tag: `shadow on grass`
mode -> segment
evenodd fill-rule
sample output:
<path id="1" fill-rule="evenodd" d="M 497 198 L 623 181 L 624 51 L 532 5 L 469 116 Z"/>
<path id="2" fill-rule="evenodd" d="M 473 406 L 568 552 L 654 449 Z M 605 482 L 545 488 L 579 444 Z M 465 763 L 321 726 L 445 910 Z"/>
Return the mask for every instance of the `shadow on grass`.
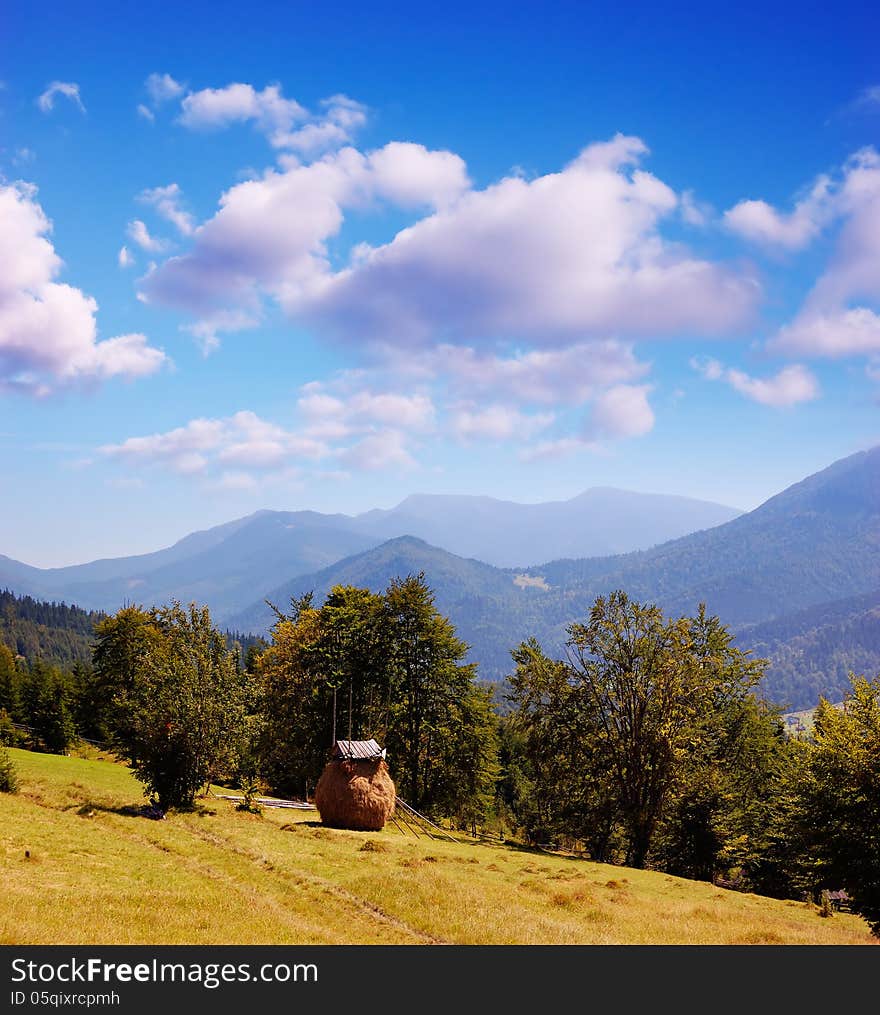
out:
<path id="1" fill-rule="evenodd" d="M 164 820 L 168 814 L 182 813 L 187 814 L 195 814 L 200 817 L 207 817 L 216 815 L 217 811 L 197 803 L 191 807 L 183 808 L 173 808 L 166 812 L 154 805 L 147 803 L 140 805 L 111 806 L 93 801 L 86 801 L 81 804 L 71 804 L 63 810 L 74 810 L 80 816 L 86 818 L 92 817 L 97 813 L 106 813 L 135 818 L 144 818 L 152 820 Z"/>

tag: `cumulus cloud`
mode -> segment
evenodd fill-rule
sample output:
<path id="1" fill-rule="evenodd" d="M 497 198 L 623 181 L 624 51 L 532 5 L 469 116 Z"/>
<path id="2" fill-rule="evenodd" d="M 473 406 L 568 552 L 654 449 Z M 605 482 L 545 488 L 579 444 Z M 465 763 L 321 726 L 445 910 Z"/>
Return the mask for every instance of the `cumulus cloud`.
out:
<path id="1" fill-rule="evenodd" d="M 452 153 L 427 151 L 423 146 L 394 143 L 366 156 L 348 147 L 310 164 L 292 166 L 237 185 L 223 195 L 219 212 L 200 229 L 192 252 L 162 264 L 142 285 L 145 297 L 203 313 L 211 307 L 257 303 L 265 294 L 279 301 L 293 318 L 351 341 L 402 344 L 470 344 L 502 338 L 564 346 L 610 334 L 651 337 L 687 332 L 720 333 L 737 329 L 750 317 L 760 292 L 754 280 L 727 267 L 697 258 L 660 237 L 659 223 L 676 209 L 679 198 L 663 182 L 635 167 L 645 150 L 639 139 L 620 137 L 588 148 L 564 170 L 529 181 L 512 176 L 484 190 L 469 189 L 464 163 Z M 356 245 L 348 265 L 334 272 L 327 251 L 328 241 L 340 232 L 347 209 L 381 198 L 401 206 L 427 205 L 435 209 L 382 246 Z"/>
<path id="2" fill-rule="evenodd" d="M 208 88 L 188 93 L 182 100 L 178 123 L 187 128 L 196 130 L 221 129 L 240 123 L 251 123 L 266 136 L 272 146 L 285 152 L 296 164 L 299 157 L 311 158 L 349 143 L 367 120 L 367 108 L 362 104 L 341 93 L 321 101 L 319 112 L 311 112 L 294 99 L 284 97 L 280 85 L 273 84 L 259 90 L 249 83 L 235 82 L 220 88 Z"/>
<path id="3" fill-rule="evenodd" d="M 195 230 L 195 221 L 192 215 L 181 207 L 183 197 L 181 189 L 177 183 L 143 190 L 137 199 L 142 203 L 151 205 L 161 217 L 174 225 L 182 236 L 191 236 Z"/>
<path id="4" fill-rule="evenodd" d="M 155 253 L 161 252 L 167 248 L 167 242 L 151 235 L 148 228 L 142 220 L 135 219 L 129 223 L 127 229 L 127 236 L 142 249 L 148 252 Z"/>
<path id="5" fill-rule="evenodd" d="M 270 85 L 259 91 L 247 83 L 233 83 L 221 88 L 208 88 L 187 94 L 181 102 L 180 124 L 191 129 L 221 129 L 236 123 L 253 122 L 275 141 L 282 141 L 290 132 L 294 124 L 307 118 L 307 112 L 295 99 L 285 99 L 278 84 Z"/>
<path id="6" fill-rule="evenodd" d="M 60 95 L 72 102 L 83 114 L 86 110 L 80 95 L 79 84 L 72 82 L 52 81 L 37 99 L 37 104 L 42 113 L 49 113 L 54 109 L 56 97 Z"/>
<path id="7" fill-rule="evenodd" d="M 600 394 L 593 403 L 588 423 L 587 434 L 612 439 L 632 438 L 645 435 L 653 429 L 655 418 L 647 396 L 651 389 L 649 385 L 617 385 Z"/>
<path id="8" fill-rule="evenodd" d="M 831 178 L 823 174 L 816 180 L 807 194 L 795 204 L 794 208 L 789 214 L 781 213 L 763 200 L 743 200 L 724 213 L 724 222 L 729 229 L 745 238 L 764 245 L 792 251 L 803 250 L 831 220 L 835 214 L 834 195 Z"/>
<path id="9" fill-rule="evenodd" d="M 0 383 L 6 389 L 17 389 L 39 395 L 46 395 L 59 385 L 79 380 L 145 376 L 158 370 L 167 359 L 162 351 L 150 346 L 142 334 L 128 334 L 98 342 L 95 315 L 98 309 L 95 300 L 71 285 L 54 281 L 63 265 L 50 240 L 51 224 L 36 198 L 36 188 L 22 183 L 0 186 L 0 261 L 5 267 L 0 279 Z"/>
<path id="10" fill-rule="evenodd" d="M 706 379 L 712 381 L 722 380 L 739 393 L 748 399 L 773 408 L 788 408 L 800 403 L 813 400 L 820 394 L 817 380 L 807 368 L 799 364 L 788 365 L 771 377 L 757 378 L 735 368 L 726 368 L 715 359 L 692 359 L 690 365 Z"/>
<path id="11" fill-rule="evenodd" d="M 131 465 L 137 463 L 158 465 L 182 475 L 198 476 L 227 485 L 223 477 L 262 474 L 291 476 L 309 464 L 317 470 L 319 463 L 340 464 L 353 469 L 376 470 L 401 466 L 409 468 L 416 464 L 410 449 L 412 435 L 429 431 L 434 423 L 434 406 L 425 396 L 359 391 L 344 399 L 328 394 L 320 383 L 312 383 L 302 394 L 296 407 L 300 418 L 296 426 L 286 427 L 245 410 L 219 419 L 199 418 L 166 432 L 134 437 L 99 448 L 104 456 Z"/>
<path id="12" fill-rule="evenodd" d="M 410 431 L 427 432 L 433 428 L 435 421 L 435 408 L 430 398 L 424 394 L 375 393 L 364 390 L 338 397 L 327 392 L 323 384 L 313 383 L 306 386 L 296 405 L 307 423 L 306 432 L 331 437 L 341 437 L 357 430 L 376 426 L 399 427 Z"/>
<path id="13" fill-rule="evenodd" d="M 400 232 L 391 243 L 375 248 L 362 248 L 350 267 L 318 279 L 310 287 L 290 287 L 282 299 L 289 312 L 342 336 L 426 344 L 451 339 L 465 343 L 487 335 L 555 343 L 608 333 L 653 336 L 686 332 L 717 333 L 737 328 L 748 318 L 759 291 L 753 281 L 662 242 L 658 223 L 678 205 L 676 195 L 658 179 L 640 170 L 627 171 L 642 152 L 637 139 L 616 138 L 613 142 L 592 146 L 561 172 L 529 181 L 512 176 L 482 191 L 469 191 L 453 205 Z"/>
<path id="14" fill-rule="evenodd" d="M 771 345 L 774 350 L 784 353 L 789 352 L 818 357 L 839 358 L 880 352 L 880 314 L 865 307 L 859 307 L 849 310 L 838 310 L 825 313 L 807 313 L 779 330 Z"/>
<path id="15" fill-rule="evenodd" d="M 277 131 L 272 134 L 270 139 L 274 146 L 291 150 L 305 156 L 314 156 L 322 152 L 339 147 L 351 141 L 356 131 L 366 123 L 367 111 L 364 105 L 343 95 L 336 95 L 321 102 L 323 113 L 291 132 Z"/>
<path id="16" fill-rule="evenodd" d="M 821 356 L 832 358 L 869 353 L 880 348 L 877 308 L 880 303 L 880 155 L 874 148 L 866 148 L 855 153 L 844 166 L 841 182 L 835 193 L 834 211 L 842 222 L 830 260 L 793 321 L 782 327 L 768 345 L 771 350 L 786 354 Z"/>
<path id="17" fill-rule="evenodd" d="M 600 390 L 618 383 L 639 379 L 649 371 L 650 365 L 637 359 L 631 345 L 608 339 L 591 342 L 581 342 L 559 348 L 524 350 L 507 356 L 480 352 L 469 346 L 442 345 L 434 349 L 422 351 L 416 356 L 401 359 L 399 351 L 388 350 L 382 369 L 399 371 L 416 377 L 431 378 L 442 377 L 453 393 L 467 396 L 488 395 L 523 403 L 580 405 Z"/>
<path id="18" fill-rule="evenodd" d="M 754 378 L 739 370 L 729 369 L 726 373 L 726 377 L 731 386 L 746 397 L 761 404 L 776 408 L 787 408 L 802 402 L 813 400 L 819 395 L 818 383 L 808 369 L 798 364 L 792 364 L 781 369 L 775 376 L 767 378 Z"/>
<path id="19" fill-rule="evenodd" d="M 398 144 L 387 159 L 345 148 L 307 165 L 296 165 L 284 171 L 268 170 L 261 178 L 240 183 L 222 195 L 219 213 L 200 227 L 191 252 L 168 260 L 142 281 L 144 298 L 183 308 L 204 317 L 222 310 L 243 309 L 254 312 L 265 292 L 283 303 L 300 298 L 329 274 L 327 243 L 342 227 L 346 207 L 363 207 L 372 200 L 405 192 L 406 200 L 433 206 L 448 201 L 450 192 L 465 180 L 462 161 L 446 152 L 431 152 L 418 145 Z M 396 158 L 406 160 L 408 167 L 419 164 L 421 179 L 413 173 L 396 175 L 391 171 Z"/>
<path id="20" fill-rule="evenodd" d="M 128 249 L 124 244 L 120 249 L 117 258 L 118 264 L 120 268 L 125 269 L 131 267 L 136 261 Z"/>

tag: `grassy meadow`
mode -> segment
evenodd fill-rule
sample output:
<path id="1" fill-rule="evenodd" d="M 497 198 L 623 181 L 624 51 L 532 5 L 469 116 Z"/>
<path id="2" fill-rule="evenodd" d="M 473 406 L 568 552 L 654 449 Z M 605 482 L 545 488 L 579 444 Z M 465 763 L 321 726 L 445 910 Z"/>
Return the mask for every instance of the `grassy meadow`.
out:
<path id="1" fill-rule="evenodd" d="M 709 884 L 506 846 L 402 836 L 392 825 L 380 834 L 322 829 L 314 812 L 265 809 L 260 816 L 242 812 L 226 801 L 206 797 L 199 810 L 157 821 L 127 813 L 144 803 L 141 788 L 126 767 L 114 762 L 13 751 L 22 786 L 16 795 L 0 795 L 0 944 L 132 944 L 457 943 L 528 944 L 587 943 L 870 944 L 867 924 L 849 913 L 822 920 L 814 906 L 722 890 Z"/>

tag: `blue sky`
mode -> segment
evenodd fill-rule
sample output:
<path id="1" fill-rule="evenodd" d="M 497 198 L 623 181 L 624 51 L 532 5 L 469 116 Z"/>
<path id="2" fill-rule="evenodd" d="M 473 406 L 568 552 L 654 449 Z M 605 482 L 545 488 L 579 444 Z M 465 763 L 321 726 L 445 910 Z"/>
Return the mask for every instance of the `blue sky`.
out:
<path id="1" fill-rule="evenodd" d="M 864 5 L 839 4 L 824 13 L 778 4 L 742 5 L 712 15 L 703 5 L 449 4 L 430 12 L 401 4 L 214 4 L 5 4 L 0 16 L 0 445 L 7 495 L 0 500 L 0 552 L 42 566 L 155 549 L 191 531 L 266 507 L 351 512 L 392 505 L 413 491 L 479 493 L 526 501 L 569 497 L 594 484 L 690 495 L 748 508 L 831 461 L 880 441 L 880 76 L 874 56 L 879 19 Z"/>

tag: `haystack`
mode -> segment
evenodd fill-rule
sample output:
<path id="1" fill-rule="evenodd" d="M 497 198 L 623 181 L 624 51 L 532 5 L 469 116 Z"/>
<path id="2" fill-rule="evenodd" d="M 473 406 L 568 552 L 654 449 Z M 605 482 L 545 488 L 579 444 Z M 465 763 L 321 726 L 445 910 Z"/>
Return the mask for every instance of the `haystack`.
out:
<path id="1" fill-rule="evenodd" d="M 394 812 L 396 791 L 386 763 L 382 757 L 369 759 L 349 760 L 331 760 L 325 767 L 316 787 L 314 799 L 323 824 L 335 828 L 364 831 L 380 831 Z"/>

